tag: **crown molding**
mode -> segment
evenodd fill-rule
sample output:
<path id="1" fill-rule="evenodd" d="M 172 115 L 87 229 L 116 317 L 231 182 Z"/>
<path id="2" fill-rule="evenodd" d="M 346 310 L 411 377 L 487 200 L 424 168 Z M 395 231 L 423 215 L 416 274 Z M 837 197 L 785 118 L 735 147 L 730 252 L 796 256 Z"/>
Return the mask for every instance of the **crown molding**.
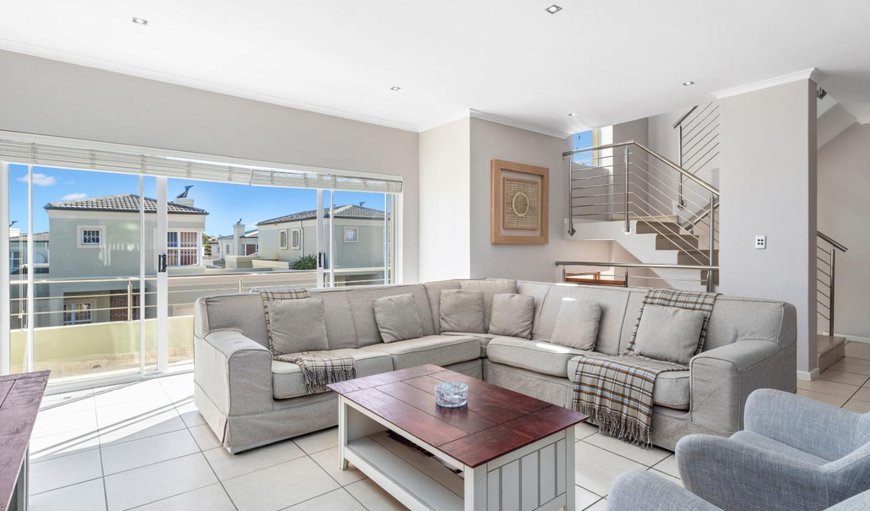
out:
<path id="1" fill-rule="evenodd" d="M 569 137 L 572 133 L 563 132 L 524 122 L 480 111 L 473 109 L 469 109 L 469 117 L 487 121 L 536 133 L 562 139 Z"/>
<path id="2" fill-rule="evenodd" d="M 810 80 L 818 84 L 823 77 L 822 73 L 816 68 L 809 68 L 803 70 L 755 82 L 717 91 L 711 93 L 717 100 L 760 90 L 801 80 Z"/>

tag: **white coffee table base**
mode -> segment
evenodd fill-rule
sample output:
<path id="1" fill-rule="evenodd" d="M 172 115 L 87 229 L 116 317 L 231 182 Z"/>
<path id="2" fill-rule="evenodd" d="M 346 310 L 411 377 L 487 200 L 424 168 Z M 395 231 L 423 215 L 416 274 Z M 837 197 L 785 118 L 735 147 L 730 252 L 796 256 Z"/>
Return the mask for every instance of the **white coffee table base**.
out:
<path id="1" fill-rule="evenodd" d="M 340 395 L 339 400 L 339 433 L 340 469 L 345 470 L 349 462 L 411 510 L 521 511 L 575 509 L 574 479 L 574 427 L 570 427 L 474 468 L 466 466 L 378 416 Z M 435 455 L 437 460 L 388 437 L 387 430 L 393 431 L 419 447 Z"/>

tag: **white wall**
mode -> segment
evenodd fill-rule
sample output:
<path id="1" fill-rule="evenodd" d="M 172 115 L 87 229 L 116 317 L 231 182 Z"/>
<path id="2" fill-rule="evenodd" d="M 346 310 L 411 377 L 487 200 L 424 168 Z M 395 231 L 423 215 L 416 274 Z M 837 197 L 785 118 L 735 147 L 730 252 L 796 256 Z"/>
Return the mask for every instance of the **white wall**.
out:
<path id="1" fill-rule="evenodd" d="M 727 294 L 783 300 L 796 305 L 798 322 L 798 371 L 810 372 L 817 367 L 816 350 L 816 285 L 815 242 L 816 220 L 816 84 L 807 79 L 720 99 L 721 127 L 720 179 L 722 203 L 720 215 L 720 291 Z M 759 251 L 753 247 L 755 234 L 766 234 L 768 249 Z"/>
<path id="2" fill-rule="evenodd" d="M 471 277 L 504 277 L 543 281 L 559 281 L 562 273 L 553 264 L 560 259 L 610 261 L 610 242 L 565 240 L 563 236 L 564 222 L 568 214 L 567 171 L 561 156 L 562 152 L 571 149 L 569 140 L 536 133 L 472 117 L 470 121 L 471 149 L 470 201 L 471 235 Z M 494 245 L 490 244 L 491 182 L 491 159 L 499 159 L 549 168 L 550 191 L 549 196 L 549 243 L 545 245 Z"/>
<path id="3" fill-rule="evenodd" d="M 281 163 L 390 174 L 403 176 L 405 185 L 403 205 L 403 252 L 404 280 L 411 283 L 418 279 L 419 136 L 415 133 L 289 108 L 8 52 L 0 51 L 0 129 L 47 135 L 192 152 Z"/>
<path id="4" fill-rule="evenodd" d="M 870 323 L 867 319 L 867 312 L 870 308 L 870 267 L 867 263 L 870 258 L 870 230 L 867 225 L 870 214 L 870 201 L 867 196 L 870 189 L 870 124 L 853 124 L 850 128 L 821 148 L 818 153 L 818 229 L 848 247 L 848 252 L 837 254 L 835 332 L 870 339 Z M 827 330 L 827 325 L 821 325 L 822 330 Z"/>
<path id="5" fill-rule="evenodd" d="M 471 146 L 469 117 L 427 131 L 420 134 L 420 231 L 420 281 L 426 281 L 469 277 L 471 273 L 471 225 L 470 156 Z"/>

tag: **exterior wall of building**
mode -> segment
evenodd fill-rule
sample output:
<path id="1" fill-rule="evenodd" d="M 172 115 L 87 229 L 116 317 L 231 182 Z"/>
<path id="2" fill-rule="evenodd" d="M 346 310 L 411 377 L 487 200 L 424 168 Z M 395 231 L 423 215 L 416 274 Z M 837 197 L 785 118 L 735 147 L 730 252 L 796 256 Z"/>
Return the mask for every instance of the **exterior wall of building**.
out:
<path id="1" fill-rule="evenodd" d="M 335 268 L 361 268 L 384 267 L 384 223 L 382 219 L 349 219 L 337 218 L 333 230 Z M 285 261 L 292 263 L 301 257 L 316 254 L 316 220 L 296 221 L 270 225 L 259 226 L 260 244 L 260 259 Z M 292 249 L 290 230 L 302 228 L 302 246 L 298 249 Z M 345 228 L 358 228 L 358 242 L 346 242 L 344 238 Z M 283 229 L 288 231 L 288 242 L 287 249 L 280 249 L 280 233 Z M 328 227 L 325 227 L 326 235 L 324 239 L 328 241 Z"/>

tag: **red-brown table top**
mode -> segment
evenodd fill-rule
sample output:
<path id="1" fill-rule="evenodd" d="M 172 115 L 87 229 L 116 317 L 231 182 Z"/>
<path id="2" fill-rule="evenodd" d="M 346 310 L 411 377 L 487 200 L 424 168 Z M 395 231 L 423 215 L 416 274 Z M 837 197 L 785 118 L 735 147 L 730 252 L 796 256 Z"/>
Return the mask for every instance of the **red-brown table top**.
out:
<path id="1" fill-rule="evenodd" d="M 332 390 L 464 464 L 470 467 L 478 466 L 585 420 L 588 416 L 441 367 L 430 364 L 327 385 Z M 443 408 L 435 405 L 435 384 L 444 381 L 458 381 L 468 384 L 468 405 L 460 408 Z"/>
<path id="2" fill-rule="evenodd" d="M 0 376 L 0 509 L 6 509 L 10 502 L 24 458 L 49 375 L 49 371 Z"/>

